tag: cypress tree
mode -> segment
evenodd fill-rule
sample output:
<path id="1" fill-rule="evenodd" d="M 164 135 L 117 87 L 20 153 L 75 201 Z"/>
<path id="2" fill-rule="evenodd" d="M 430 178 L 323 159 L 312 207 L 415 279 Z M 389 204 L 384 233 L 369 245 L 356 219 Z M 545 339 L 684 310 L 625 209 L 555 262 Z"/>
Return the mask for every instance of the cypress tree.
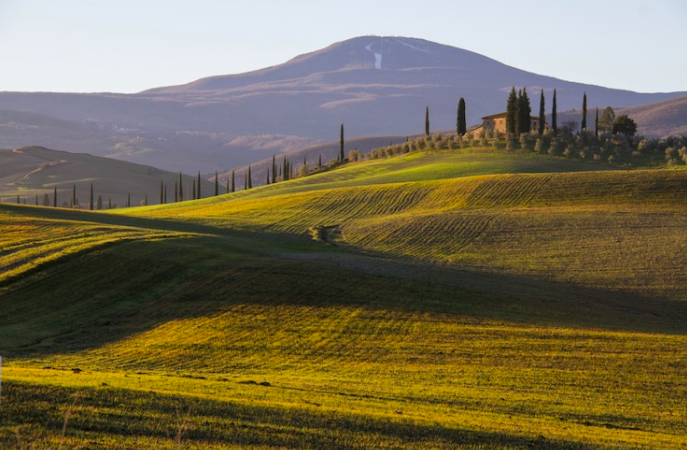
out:
<path id="1" fill-rule="evenodd" d="M 108 198 L 108 209 L 112 209 L 112 205 L 111 198 Z"/>
<path id="2" fill-rule="evenodd" d="M 232 170 L 231 179 L 231 191 L 232 193 L 235 192 L 235 172 L 236 171 Z"/>
<path id="3" fill-rule="evenodd" d="M 599 112 L 598 107 L 596 107 L 595 118 L 595 135 L 598 139 L 599 131 Z"/>
<path id="4" fill-rule="evenodd" d="M 146 191 L 144 198 L 144 206 L 147 206 L 148 204 L 148 200 L 147 193 Z"/>
<path id="5" fill-rule="evenodd" d="M 322 159 L 321 154 L 319 154 L 318 161 L 318 168 L 321 168 L 322 166 Z"/>
<path id="6" fill-rule="evenodd" d="M 89 210 L 91 210 L 91 212 L 94 208 L 94 200 L 93 185 L 91 182 L 90 187 L 89 206 Z"/>
<path id="7" fill-rule="evenodd" d="M 525 87 L 522 91 L 518 99 L 518 115 L 519 119 L 518 122 L 519 126 L 518 133 L 529 133 L 531 130 L 531 108 L 528 96 Z"/>
<path id="8" fill-rule="evenodd" d="M 98 195 L 96 207 L 97 210 L 102 210 L 103 208 L 102 196 L 100 195 Z"/>
<path id="9" fill-rule="evenodd" d="M 57 208 L 57 189 L 55 185 L 54 189 L 53 198 L 53 207 Z M 598 115 L 598 109 L 597 111 L 597 117 Z"/>
<path id="10" fill-rule="evenodd" d="M 199 199 L 201 199 L 201 176 L 199 171 L 198 170 L 197 179 L 197 194 L 196 198 Z"/>
<path id="11" fill-rule="evenodd" d="M 181 202 L 183 201 L 183 186 L 182 173 L 180 172 L 179 176 L 179 180 L 178 185 L 179 183 L 178 197 L 178 201 Z"/>
<path id="12" fill-rule="evenodd" d="M 215 177 L 215 189 L 214 196 L 218 196 L 219 194 L 219 186 L 218 173 L 216 170 Z"/>
<path id="13" fill-rule="evenodd" d="M 457 119 L 457 135 L 461 136 L 465 135 L 466 131 L 466 106 L 465 101 L 463 97 L 461 97 L 458 104 Z"/>
<path id="14" fill-rule="evenodd" d="M 587 100 L 586 91 L 583 96 L 582 112 L 581 129 L 582 131 L 586 130 L 587 126 Z"/>
<path id="15" fill-rule="evenodd" d="M 518 109 L 518 100 L 516 91 L 514 87 L 512 87 L 507 102 L 506 129 L 507 133 L 510 135 L 514 135 L 517 131 Z"/>
<path id="16" fill-rule="evenodd" d="M 430 134 L 430 129 L 429 112 L 429 108 L 427 105 L 426 109 L 425 118 L 425 136 L 429 136 Z"/>
<path id="17" fill-rule="evenodd" d="M 541 90 L 540 101 L 539 120 L 539 124 L 538 133 L 541 137 L 544 131 L 545 121 L 545 99 L 543 89 Z"/>
<path id="18" fill-rule="evenodd" d="M 273 155 L 272 162 L 272 176 L 271 180 L 272 184 L 276 183 L 276 174 L 277 170 L 276 165 L 276 157 L 277 156 Z"/>
<path id="19" fill-rule="evenodd" d="M 127 208 L 131 206 L 131 197 L 129 192 L 127 195 Z"/>
<path id="20" fill-rule="evenodd" d="M 226 179 L 226 192 L 224 192 L 228 194 L 230 191 L 230 181 L 228 176 Z"/>
<path id="21" fill-rule="evenodd" d="M 552 116 L 552 128 L 555 136 L 557 133 L 557 98 L 556 89 L 554 89 L 553 95 Z"/>
<path id="22" fill-rule="evenodd" d="M 266 185 L 269 185 L 270 183 L 270 177 L 269 166 L 267 169 L 266 181 Z"/>
<path id="23" fill-rule="evenodd" d="M 247 175 L 247 181 L 248 189 L 252 189 L 252 180 L 251 169 L 251 165 L 249 164 Z"/>
<path id="24" fill-rule="evenodd" d="M 76 204 L 76 191 L 75 184 L 73 184 L 72 194 L 71 201 L 71 208 L 74 208 Z"/>
<path id="25" fill-rule="evenodd" d="M 341 162 L 345 161 L 344 160 L 344 127 L 343 122 L 340 127 L 340 147 L 338 160 Z"/>
<path id="26" fill-rule="evenodd" d="M 43 204 L 41 205 L 47 207 L 50 206 L 50 199 L 48 194 L 46 193 L 44 193 L 43 200 Z"/>
<path id="27" fill-rule="evenodd" d="M 164 183 L 161 179 L 160 186 L 160 204 L 164 204 Z"/>
<path id="28" fill-rule="evenodd" d="M 167 192 L 166 183 L 164 183 L 164 199 L 163 203 L 166 204 L 167 202 Z"/>

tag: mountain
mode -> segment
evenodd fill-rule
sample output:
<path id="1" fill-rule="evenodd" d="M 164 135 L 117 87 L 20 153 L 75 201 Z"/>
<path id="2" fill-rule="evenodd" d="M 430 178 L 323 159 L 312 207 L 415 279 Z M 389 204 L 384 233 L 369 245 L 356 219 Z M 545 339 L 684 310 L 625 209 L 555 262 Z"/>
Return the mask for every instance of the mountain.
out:
<path id="1" fill-rule="evenodd" d="M 160 181 L 166 182 L 168 202 L 172 202 L 174 197 L 174 186 L 179 178 L 178 174 L 143 165 L 85 154 L 53 150 L 41 147 L 25 147 L 12 150 L 0 150 L 0 202 L 16 202 L 17 197 L 29 204 L 43 203 L 44 194 L 48 193 L 51 206 L 53 199 L 53 190 L 57 187 L 58 207 L 70 203 L 72 188 L 76 187 L 76 196 L 82 208 L 89 208 L 90 184 L 94 186 L 94 200 L 101 194 L 106 209 L 111 199 L 113 205 L 124 206 L 130 193 L 132 206 L 139 205 L 147 196 L 149 204 L 159 204 Z M 205 197 L 214 192 L 214 183 L 201 180 L 201 194 Z M 184 175 L 183 181 L 188 197 L 193 183 L 193 177 Z"/>
<path id="2" fill-rule="evenodd" d="M 345 123 L 348 136 L 406 135 L 423 131 L 425 106 L 429 106 L 432 130 L 454 128 L 457 103 L 460 96 L 466 99 L 468 124 L 478 123 L 481 116 L 504 110 L 508 92 L 512 86 L 527 87 L 535 109 L 540 89 L 544 89 L 550 109 L 552 89 L 557 89 L 558 111 L 580 107 L 583 92 L 587 92 L 589 108 L 611 105 L 616 108 L 665 101 L 687 93 L 639 93 L 571 82 L 523 71 L 470 51 L 413 38 L 365 36 L 337 43 L 323 49 L 297 57 L 283 64 L 243 74 L 208 77 L 188 84 L 154 89 L 131 95 L 116 94 L 0 93 L 0 147 L 11 148 L 34 144 L 34 138 L 52 139 L 51 148 L 71 148 L 72 140 L 42 124 L 48 118 L 69 123 L 68 128 L 82 128 L 86 136 L 95 136 L 83 151 L 176 170 L 213 172 L 337 139 L 340 124 Z"/>

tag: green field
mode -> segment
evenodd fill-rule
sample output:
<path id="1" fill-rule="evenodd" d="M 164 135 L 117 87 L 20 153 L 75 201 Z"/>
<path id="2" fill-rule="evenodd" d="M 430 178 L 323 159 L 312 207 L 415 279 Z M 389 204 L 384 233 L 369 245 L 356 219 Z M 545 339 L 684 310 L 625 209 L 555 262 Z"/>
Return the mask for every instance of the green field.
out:
<path id="1" fill-rule="evenodd" d="M 618 171 L 591 164 L 538 155 L 447 151 L 423 153 L 347 165 L 337 170 L 287 182 L 192 202 L 98 213 L 0 204 L 0 353 L 3 357 L 0 448 L 427 449 L 574 449 L 687 448 L 687 357 L 687 234 L 687 170 Z"/>

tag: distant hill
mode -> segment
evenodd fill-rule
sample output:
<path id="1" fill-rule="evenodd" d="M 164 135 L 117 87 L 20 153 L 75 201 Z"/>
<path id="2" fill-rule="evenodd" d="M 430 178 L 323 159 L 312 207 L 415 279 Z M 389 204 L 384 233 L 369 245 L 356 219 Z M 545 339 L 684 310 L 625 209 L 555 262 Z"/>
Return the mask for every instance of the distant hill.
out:
<path id="1" fill-rule="evenodd" d="M 111 94 L 0 93 L 0 109 L 7 111 L 0 118 L 0 147 L 12 148 L 39 143 L 55 148 L 73 149 L 74 138 L 48 124 L 46 117 L 68 122 L 67 129 L 81 128 L 89 140 L 87 152 L 176 170 L 212 172 L 239 166 L 271 156 L 338 139 L 339 124 L 345 123 L 348 137 L 400 135 L 424 131 L 424 107 L 429 106 L 432 131 L 454 127 L 458 98 L 466 98 L 468 124 L 477 124 L 482 116 L 505 110 L 506 95 L 512 86 L 527 88 L 535 104 L 540 90 L 544 89 L 550 109 L 552 89 L 557 89 L 558 110 L 562 111 L 580 107 L 583 92 L 587 92 L 589 107 L 611 105 L 615 108 L 659 102 L 682 96 L 687 92 L 663 93 L 641 93 L 576 83 L 523 71 L 470 51 L 414 38 L 365 36 L 343 41 L 317 51 L 299 56 L 283 64 L 243 74 L 208 77 L 183 85 L 153 89 L 133 95 Z M 40 114 L 44 123 L 37 121 L 25 113 Z"/>
<path id="2" fill-rule="evenodd" d="M 130 194 L 132 206 L 141 204 L 147 194 L 149 204 L 159 204 L 160 182 L 167 183 L 167 194 L 168 202 L 172 202 L 174 197 L 174 183 L 178 181 L 179 174 L 143 165 L 85 154 L 52 150 L 41 147 L 25 147 L 12 150 L 0 150 L 0 201 L 9 202 L 16 202 L 17 196 L 28 204 L 42 203 L 44 194 L 48 194 L 52 206 L 54 188 L 58 190 L 58 206 L 69 204 L 73 187 L 76 186 L 76 196 L 82 208 L 88 208 L 91 182 L 94 187 L 94 201 L 101 194 L 106 209 L 111 199 L 113 204 L 122 207 L 126 205 L 128 193 Z M 214 184 L 208 181 L 201 180 L 201 195 L 206 196 L 214 192 Z M 193 180 L 192 176 L 184 176 L 186 195 L 190 196 Z"/>
<path id="3" fill-rule="evenodd" d="M 658 138 L 679 135 L 687 135 L 687 95 L 668 100 L 642 105 L 618 108 L 614 108 L 615 115 L 629 115 L 638 125 L 637 134 L 651 138 Z M 579 127 L 581 119 L 581 108 L 567 111 L 559 112 L 558 117 L 559 125 L 572 121 Z M 593 127 L 595 113 L 594 109 L 588 109 L 588 126 Z M 603 106 L 598 108 L 600 116 L 605 106 Z M 550 114 L 547 119 L 550 121 Z"/>

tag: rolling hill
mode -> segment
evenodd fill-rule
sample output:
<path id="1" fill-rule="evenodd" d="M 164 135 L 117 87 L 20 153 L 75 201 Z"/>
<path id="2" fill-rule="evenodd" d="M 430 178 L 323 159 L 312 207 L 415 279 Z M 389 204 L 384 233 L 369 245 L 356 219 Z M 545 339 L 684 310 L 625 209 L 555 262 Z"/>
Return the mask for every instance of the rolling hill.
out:
<path id="1" fill-rule="evenodd" d="M 44 197 L 47 193 L 51 206 L 54 200 L 53 195 L 56 188 L 58 197 L 57 204 L 61 206 L 70 204 L 73 186 L 76 188 L 76 195 L 82 208 L 89 206 L 90 184 L 94 184 L 94 197 L 102 196 L 104 207 L 108 207 L 111 200 L 113 207 L 124 207 L 130 194 L 132 205 L 139 205 L 147 196 L 149 205 L 160 203 L 160 182 L 167 184 L 168 201 L 172 199 L 174 194 L 174 183 L 179 180 L 179 174 L 161 170 L 150 166 L 145 166 L 109 158 L 97 157 L 92 155 L 52 150 L 41 147 L 25 147 L 12 150 L 0 150 L 0 201 L 15 202 L 17 198 L 28 204 L 43 204 Z M 214 194 L 214 183 L 201 179 L 201 195 Z M 184 175 L 183 180 L 188 195 L 194 180 L 192 176 Z"/>
<path id="2" fill-rule="evenodd" d="M 684 382 L 687 321 L 687 239 L 685 235 L 687 174 L 685 170 L 602 170 L 607 167 L 529 153 L 482 152 L 436 150 L 348 165 L 317 175 L 202 200 L 101 213 L 0 204 L 0 254 L 3 270 L 0 280 L 0 348 L 4 363 L 0 447 L 186 448 L 297 449 L 433 448 L 444 449 L 677 449 L 687 445 Z"/>
<path id="3" fill-rule="evenodd" d="M 557 89 L 558 111 L 579 107 L 583 92 L 587 93 L 590 107 L 611 105 L 616 108 L 658 102 L 685 95 L 681 93 L 638 93 L 576 83 L 530 73 L 511 67 L 470 51 L 414 38 L 365 36 L 351 39 L 295 58 L 280 65 L 243 74 L 208 77 L 185 85 L 153 89 L 133 95 L 114 94 L 0 93 L 0 147 L 11 148 L 41 144 L 51 148 L 72 149 L 185 172 L 209 172 L 236 167 L 271 156 L 334 140 L 338 137 L 338 125 L 345 121 L 348 137 L 399 135 L 423 131 L 423 114 L 426 106 L 430 107 L 432 130 L 452 129 L 454 125 L 458 97 L 466 97 L 468 124 L 476 124 L 482 116 L 503 110 L 510 86 L 527 87 L 533 99 L 540 89 L 544 89 L 550 101 L 552 89 Z M 75 146 L 72 134 L 53 129 L 47 118 L 69 122 L 68 129 L 83 129 L 89 143 Z"/>

